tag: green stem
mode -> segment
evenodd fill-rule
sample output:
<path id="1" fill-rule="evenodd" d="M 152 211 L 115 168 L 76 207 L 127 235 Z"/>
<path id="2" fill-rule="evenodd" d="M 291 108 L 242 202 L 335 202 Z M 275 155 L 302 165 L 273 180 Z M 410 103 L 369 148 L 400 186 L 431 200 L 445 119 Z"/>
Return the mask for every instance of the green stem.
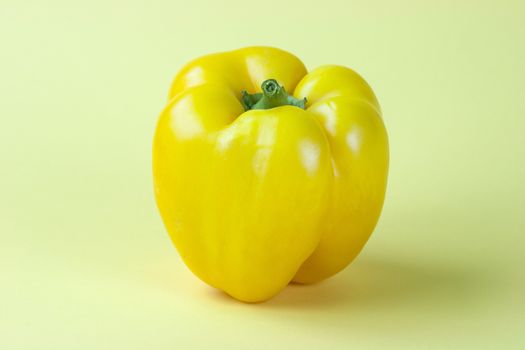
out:
<path id="1" fill-rule="evenodd" d="M 262 93 L 249 94 L 245 91 L 242 92 L 242 103 L 245 109 L 245 110 L 260 109 L 269 109 L 281 106 L 288 105 L 294 106 L 305 109 L 306 99 L 298 99 L 290 95 L 285 91 L 284 87 L 279 85 L 275 79 L 268 79 L 263 82 L 261 86 Z"/>

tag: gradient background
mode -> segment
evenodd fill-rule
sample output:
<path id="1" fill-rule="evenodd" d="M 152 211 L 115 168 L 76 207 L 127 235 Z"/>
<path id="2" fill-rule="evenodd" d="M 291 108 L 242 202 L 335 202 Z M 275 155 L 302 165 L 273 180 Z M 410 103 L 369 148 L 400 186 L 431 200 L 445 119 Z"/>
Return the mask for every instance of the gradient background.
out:
<path id="1" fill-rule="evenodd" d="M 525 9 L 524 1 L 330 1 L 227 1 L 219 3 L 196 1 L 0 1 L 0 165 L 0 349 L 6 349 L 328 349 L 525 349 L 525 284 L 523 250 L 525 246 Z M 151 143 L 157 116 L 164 104 L 171 78 L 185 62 L 200 55 L 257 44 L 273 45 L 295 53 L 310 68 L 327 63 L 345 64 L 361 73 L 373 87 L 381 103 L 391 142 L 391 171 L 385 209 L 374 236 L 355 263 L 334 278 L 312 287 L 291 286 L 269 303 L 254 305 L 241 304 L 204 285 L 185 268 L 168 238 L 154 204 L 151 170 Z"/>

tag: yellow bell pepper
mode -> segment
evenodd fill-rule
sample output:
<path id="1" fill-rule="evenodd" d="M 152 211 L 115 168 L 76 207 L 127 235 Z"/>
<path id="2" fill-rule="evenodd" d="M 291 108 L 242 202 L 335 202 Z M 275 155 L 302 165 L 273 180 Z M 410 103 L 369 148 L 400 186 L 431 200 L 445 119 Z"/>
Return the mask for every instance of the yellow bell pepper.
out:
<path id="1" fill-rule="evenodd" d="M 169 101 L 159 118 L 153 144 L 153 167 L 156 201 L 165 225 L 184 262 L 200 279 L 241 301 L 258 302 L 271 298 L 292 281 L 300 283 L 313 283 L 334 275 L 350 263 L 364 246 L 375 226 L 381 211 L 386 187 L 389 157 L 387 136 L 376 97 L 367 83 L 353 70 L 336 65 L 323 66 L 308 73 L 303 63 L 290 53 L 272 47 L 250 47 L 234 51 L 203 56 L 187 64 L 175 78 L 169 94 Z"/>

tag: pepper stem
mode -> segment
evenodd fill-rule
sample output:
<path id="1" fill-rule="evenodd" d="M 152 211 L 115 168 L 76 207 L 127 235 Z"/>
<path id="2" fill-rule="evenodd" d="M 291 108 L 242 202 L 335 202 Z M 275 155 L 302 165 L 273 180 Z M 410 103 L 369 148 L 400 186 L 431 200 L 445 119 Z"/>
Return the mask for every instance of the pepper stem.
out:
<path id="1" fill-rule="evenodd" d="M 267 79 L 261 85 L 262 93 L 249 94 L 245 91 L 242 91 L 242 99 L 241 101 L 246 111 L 256 109 L 269 109 L 281 106 L 288 105 L 294 106 L 305 109 L 306 99 L 298 99 L 290 95 L 285 91 L 284 87 L 279 85 L 275 79 Z"/>

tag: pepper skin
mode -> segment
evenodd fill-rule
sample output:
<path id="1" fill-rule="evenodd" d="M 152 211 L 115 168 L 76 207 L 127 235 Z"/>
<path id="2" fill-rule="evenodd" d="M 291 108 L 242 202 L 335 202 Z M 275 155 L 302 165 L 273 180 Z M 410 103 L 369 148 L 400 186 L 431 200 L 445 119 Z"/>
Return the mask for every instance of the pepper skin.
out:
<path id="1" fill-rule="evenodd" d="M 388 172 L 388 140 L 377 99 L 368 84 L 353 70 L 339 66 L 323 66 L 308 73 L 302 62 L 290 53 L 272 47 L 250 47 L 234 51 L 203 56 L 187 64 L 175 78 L 169 94 L 169 101 L 159 119 L 154 139 L 153 152 L 154 185 L 157 204 L 169 234 L 186 265 L 202 280 L 239 300 L 247 302 L 261 302 L 274 296 L 290 282 L 313 283 L 334 275 L 350 263 L 361 250 L 375 227 L 383 204 Z M 294 92 L 288 97 L 285 90 Z"/>

